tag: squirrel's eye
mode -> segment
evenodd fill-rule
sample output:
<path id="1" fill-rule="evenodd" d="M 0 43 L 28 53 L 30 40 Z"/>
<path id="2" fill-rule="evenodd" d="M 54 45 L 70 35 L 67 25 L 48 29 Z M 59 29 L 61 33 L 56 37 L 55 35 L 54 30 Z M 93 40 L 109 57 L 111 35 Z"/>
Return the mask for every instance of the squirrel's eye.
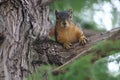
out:
<path id="1" fill-rule="evenodd" d="M 56 19 L 59 19 L 59 15 L 56 15 Z"/>
<path id="2" fill-rule="evenodd" d="M 69 17 L 72 18 L 71 14 Z"/>
<path id="3" fill-rule="evenodd" d="M 72 14 L 69 14 L 69 18 L 72 18 L 73 17 Z"/>

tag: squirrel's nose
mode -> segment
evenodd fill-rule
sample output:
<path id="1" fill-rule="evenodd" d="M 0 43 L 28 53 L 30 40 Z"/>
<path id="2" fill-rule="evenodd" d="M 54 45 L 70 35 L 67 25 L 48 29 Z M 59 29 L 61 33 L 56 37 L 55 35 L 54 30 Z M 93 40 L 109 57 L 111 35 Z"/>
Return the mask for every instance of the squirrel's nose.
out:
<path id="1" fill-rule="evenodd" d="M 63 25 L 66 25 L 66 22 L 63 22 Z"/>

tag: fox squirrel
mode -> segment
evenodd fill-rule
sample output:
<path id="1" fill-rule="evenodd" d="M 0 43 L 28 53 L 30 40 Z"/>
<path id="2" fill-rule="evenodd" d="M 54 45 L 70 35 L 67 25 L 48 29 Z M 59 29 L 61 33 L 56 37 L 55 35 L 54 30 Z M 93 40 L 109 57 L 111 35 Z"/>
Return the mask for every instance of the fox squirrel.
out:
<path id="1" fill-rule="evenodd" d="M 67 49 L 69 49 L 72 44 L 72 43 L 77 42 L 81 42 L 79 43 L 83 45 L 86 44 L 87 40 L 87 39 L 84 35 L 81 29 L 79 29 L 77 25 L 73 23 L 72 19 L 71 21 L 72 15 L 72 9 L 70 9 L 67 11 L 60 12 L 57 10 L 55 10 L 56 19 L 56 23 L 54 31 L 53 30 L 52 28 L 52 32 L 56 32 L 54 33 L 55 35 L 55 40 L 59 43 L 60 43 Z"/>

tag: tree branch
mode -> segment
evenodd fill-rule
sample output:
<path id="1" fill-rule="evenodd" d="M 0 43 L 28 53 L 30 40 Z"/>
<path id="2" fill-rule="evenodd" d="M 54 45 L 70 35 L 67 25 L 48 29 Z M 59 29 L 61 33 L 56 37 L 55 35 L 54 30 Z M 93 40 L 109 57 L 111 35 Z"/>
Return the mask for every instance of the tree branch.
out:
<path id="1" fill-rule="evenodd" d="M 96 43 L 103 40 L 110 40 L 108 39 L 113 40 L 115 40 L 120 39 L 120 28 L 115 28 L 117 29 L 114 29 L 110 31 L 100 34 L 95 35 L 90 37 L 90 41 L 91 39 L 92 41 L 88 43 L 90 44 L 87 44 L 85 49 L 81 50 L 79 50 L 75 51 L 79 54 L 73 58 L 65 63 L 59 67 L 53 70 L 52 72 L 55 73 L 61 70 L 62 68 L 71 63 L 82 56 L 85 55 L 89 54 L 88 51 L 89 53 L 92 49 L 92 47 L 90 46 L 92 46 Z"/>

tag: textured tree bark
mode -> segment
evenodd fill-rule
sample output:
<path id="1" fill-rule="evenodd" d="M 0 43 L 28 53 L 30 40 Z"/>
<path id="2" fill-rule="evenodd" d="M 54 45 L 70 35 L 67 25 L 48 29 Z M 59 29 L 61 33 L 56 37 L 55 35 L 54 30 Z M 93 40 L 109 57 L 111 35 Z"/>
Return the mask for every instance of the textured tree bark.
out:
<path id="1" fill-rule="evenodd" d="M 37 54 L 34 51 L 32 46 L 32 42 L 37 38 L 39 38 L 43 40 L 48 37 L 48 30 L 50 25 L 49 16 L 49 7 L 47 4 L 51 2 L 53 0 L 0 0 L 0 35 L 2 35 L 0 38 L 2 40 L 0 46 L 0 80 L 22 80 L 28 75 L 32 73 L 32 72 L 38 67 L 34 65 L 32 61 L 35 59 L 36 59 Z M 4 42 L 3 40 L 4 38 Z"/>

